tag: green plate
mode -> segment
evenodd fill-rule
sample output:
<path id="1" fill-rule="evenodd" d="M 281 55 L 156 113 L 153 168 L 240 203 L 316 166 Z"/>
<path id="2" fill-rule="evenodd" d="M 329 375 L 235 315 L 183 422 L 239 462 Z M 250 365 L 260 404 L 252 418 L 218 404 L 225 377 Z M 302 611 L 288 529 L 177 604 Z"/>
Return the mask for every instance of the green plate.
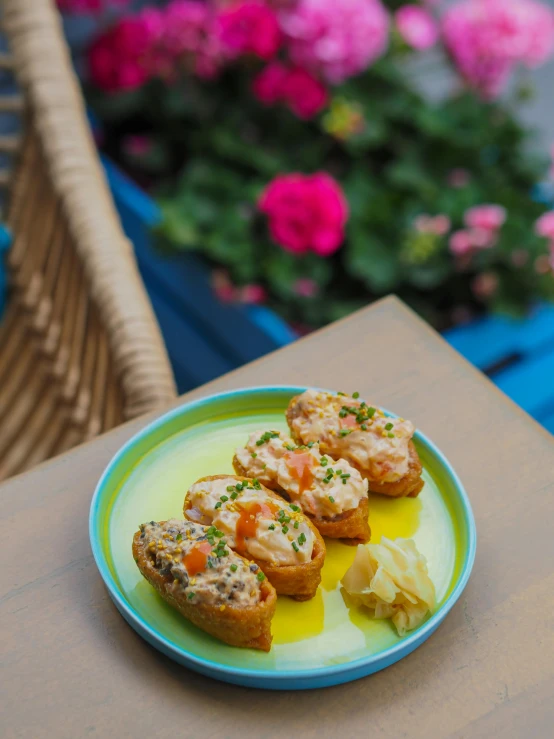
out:
<path id="1" fill-rule="evenodd" d="M 152 423 L 129 441 L 112 460 L 99 483 L 92 502 L 90 517 L 90 535 L 95 561 L 115 603 L 129 623 L 155 647 L 190 668 L 225 681 L 256 687 L 291 689 L 321 687 L 345 682 L 380 670 L 411 652 L 437 628 L 460 594 L 469 577 L 475 555 L 476 531 L 469 501 L 453 469 L 437 448 L 418 431 L 413 438 L 423 463 L 425 486 L 418 498 L 391 499 L 370 496 L 370 524 L 374 543 L 382 537 L 411 537 L 428 560 L 429 574 L 435 585 L 438 605 L 433 615 L 420 627 L 401 639 L 389 620 L 371 620 L 363 609 L 347 608 L 338 583 L 354 557 L 355 548 L 328 539 L 326 561 L 318 594 L 313 600 L 301 604 L 280 595 L 272 627 L 274 639 L 270 653 L 227 646 L 193 626 L 163 601 L 141 575 L 132 557 L 131 544 L 133 535 L 143 521 L 182 517 L 182 505 L 187 488 L 200 477 L 213 474 L 233 473 L 231 461 L 235 448 L 244 444 L 252 431 L 271 428 L 287 431 L 284 412 L 291 397 L 306 388 L 290 387 L 264 387 L 239 390 L 207 398 L 178 408 Z"/>

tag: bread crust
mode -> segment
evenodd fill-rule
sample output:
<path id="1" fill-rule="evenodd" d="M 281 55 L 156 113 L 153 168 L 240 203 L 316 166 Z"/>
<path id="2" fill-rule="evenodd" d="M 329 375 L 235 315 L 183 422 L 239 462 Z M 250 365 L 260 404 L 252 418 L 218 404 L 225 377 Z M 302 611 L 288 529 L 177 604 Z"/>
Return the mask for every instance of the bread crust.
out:
<path id="1" fill-rule="evenodd" d="M 298 565 L 273 565 L 267 562 L 250 556 L 246 558 L 257 564 L 264 573 L 279 595 L 287 595 L 299 601 L 309 600 L 314 597 L 321 580 L 321 570 L 324 563 L 326 551 L 322 536 L 309 518 L 303 514 L 314 536 L 314 544 L 311 561 Z M 197 482 L 207 482 L 222 479 L 232 479 L 238 482 L 251 482 L 253 479 L 240 475 L 213 475 L 200 478 Z M 281 503 L 283 498 L 262 484 L 260 490 Z M 188 519 L 187 495 L 184 504 L 184 516 Z"/>
<path id="2" fill-rule="evenodd" d="M 219 606 L 203 603 L 192 603 L 185 598 L 177 598 L 170 590 L 172 578 L 161 574 L 154 564 L 140 537 L 141 532 L 137 531 L 134 536 L 132 548 L 133 556 L 142 575 L 167 603 L 177 610 L 188 620 L 207 633 L 232 646 L 258 649 L 266 652 L 270 650 L 272 641 L 271 628 L 271 621 L 275 612 L 277 599 L 274 587 L 266 580 L 260 585 L 261 597 L 259 602 L 253 606 L 241 607 L 229 605 L 222 611 Z"/>
<path id="3" fill-rule="evenodd" d="M 401 497 L 416 497 L 424 487 L 424 482 L 421 478 L 422 470 L 422 464 L 412 439 L 408 444 L 409 456 L 407 473 L 401 478 L 393 482 L 378 482 L 371 478 L 366 470 L 357 464 L 341 451 L 320 442 L 320 451 L 334 457 L 338 454 L 346 459 L 368 481 L 368 488 L 370 492 L 396 498 Z M 291 399 L 286 412 L 286 418 L 291 436 L 297 445 L 305 442 L 293 431 L 292 422 L 296 415 L 294 410 L 300 396 L 296 396 Z"/>
<path id="4" fill-rule="evenodd" d="M 358 507 L 344 512 L 333 517 L 317 517 L 305 511 L 302 512 L 313 524 L 322 535 L 329 538 L 340 539 L 346 544 L 353 545 L 366 543 L 370 540 L 371 532 L 368 520 L 369 512 L 368 498 L 364 497 L 360 501 Z M 276 483 L 266 481 L 263 485 L 288 501 L 291 497 Z M 235 453 L 233 460 L 233 466 L 237 474 L 244 476 L 246 471 Z"/>

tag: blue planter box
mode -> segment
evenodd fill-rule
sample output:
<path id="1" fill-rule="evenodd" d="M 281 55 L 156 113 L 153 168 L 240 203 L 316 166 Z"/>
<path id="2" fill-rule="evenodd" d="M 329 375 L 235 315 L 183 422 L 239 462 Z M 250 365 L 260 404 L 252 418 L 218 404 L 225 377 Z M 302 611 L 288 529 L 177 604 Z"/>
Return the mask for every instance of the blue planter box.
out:
<path id="1" fill-rule="evenodd" d="M 208 271 L 200 259 L 190 254 L 164 255 L 153 249 L 150 228 L 159 221 L 160 213 L 155 203 L 111 163 L 104 160 L 107 177 L 126 233 L 134 245 L 139 267 L 163 334 L 174 370 L 179 391 L 184 392 L 288 343 L 296 338 L 294 332 L 273 311 L 257 306 L 249 307 L 224 304 L 218 301 L 210 287 Z M 509 396 L 554 434 L 554 306 L 544 305 L 538 307 L 527 320 L 519 321 L 496 317 L 489 317 L 446 332 L 444 336 L 454 348 L 485 373 Z"/>

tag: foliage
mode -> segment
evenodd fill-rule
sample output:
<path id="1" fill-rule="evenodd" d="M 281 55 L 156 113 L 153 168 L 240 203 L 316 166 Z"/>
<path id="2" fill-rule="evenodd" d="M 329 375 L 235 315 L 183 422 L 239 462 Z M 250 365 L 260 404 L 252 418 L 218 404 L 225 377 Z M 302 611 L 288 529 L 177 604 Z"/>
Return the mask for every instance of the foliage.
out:
<path id="1" fill-rule="evenodd" d="M 191 68 L 183 62 L 179 74 L 155 75 L 141 86 L 111 94 L 90 86 L 88 99 L 105 126 L 105 148 L 136 177 L 153 188 L 165 216 L 158 235 L 166 248 L 200 251 L 214 268 L 229 274 L 227 285 L 238 286 L 235 292 L 226 290 L 225 297 L 251 295 L 262 298 L 293 324 L 310 327 L 324 324 L 393 291 L 439 328 L 485 309 L 520 314 L 538 297 L 554 298 L 554 284 L 549 257 L 549 239 L 534 232 L 534 224 L 546 208 L 530 198 L 533 187 L 545 177 L 548 161 L 532 154 L 532 133 L 517 121 L 513 101 L 485 100 L 470 89 L 459 88 L 444 101 L 432 102 L 419 93 L 404 71 L 412 53 L 396 32 L 388 51 L 362 73 L 332 87 L 324 78 L 328 93 L 324 109 L 307 120 L 296 116 L 292 105 L 261 103 L 253 93 L 253 81 L 264 63 L 250 53 L 236 56 L 208 79 L 184 71 Z M 271 239 L 266 218 L 257 205 L 266 185 L 282 174 L 328 172 L 342 186 L 350 211 L 344 244 L 328 258 L 312 253 L 293 253 Z M 463 255 L 452 253 L 452 233 L 467 228 L 466 215 L 469 208 L 489 202 L 504 207 L 508 218 L 484 247 L 476 246 Z M 446 228 L 426 227 L 424 218 L 441 215 Z M 237 289 L 245 285 L 264 288 L 250 293 Z M 403 3 L 391 2 L 388 9 L 397 9 Z"/>

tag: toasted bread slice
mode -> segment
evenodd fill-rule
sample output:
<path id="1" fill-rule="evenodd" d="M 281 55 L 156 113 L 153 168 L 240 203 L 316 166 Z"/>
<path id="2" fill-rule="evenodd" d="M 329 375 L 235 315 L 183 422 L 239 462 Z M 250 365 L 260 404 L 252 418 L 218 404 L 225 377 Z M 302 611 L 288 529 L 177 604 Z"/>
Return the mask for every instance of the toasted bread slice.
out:
<path id="1" fill-rule="evenodd" d="M 198 602 L 189 598 L 185 589 L 179 585 L 171 574 L 164 572 L 156 563 L 155 553 L 147 545 L 147 539 L 141 538 L 142 534 L 140 530 L 134 534 L 132 549 L 134 558 L 141 573 L 165 601 L 181 613 L 185 618 L 204 631 L 218 639 L 232 646 L 258 649 L 266 652 L 270 650 L 272 641 L 271 628 L 271 621 L 275 612 L 277 596 L 274 587 L 266 580 L 259 584 L 259 599 L 251 605 L 225 604 Z M 225 561 L 229 565 L 244 562 L 248 568 L 250 562 L 233 551 Z M 159 522 L 162 529 L 167 526 L 168 522 Z M 189 522 L 182 522 L 184 531 Z"/>
<path id="2" fill-rule="evenodd" d="M 292 565 L 279 565 L 271 564 L 266 560 L 258 559 L 243 552 L 239 552 L 258 565 L 278 594 L 287 595 L 299 601 L 308 600 L 314 597 L 321 580 L 321 570 L 324 563 L 326 551 L 324 542 L 319 532 L 310 519 L 303 514 L 297 513 L 296 515 L 302 518 L 313 534 L 314 539 L 311 560 L 304 563 Z M 235 482 L 252 484 L 252 480 L 244 476 L 222 475 L 202 477 L 197 483 L 228 479 Z M 281 507 L 284 503 L 283 498 L 264 486 L 260 485 L 260 493 L 277 501 Z M 187 493 L 184 503 L 184 511 L 185 518 L 189 518 L 188 510 L 191 508 Z"/>

